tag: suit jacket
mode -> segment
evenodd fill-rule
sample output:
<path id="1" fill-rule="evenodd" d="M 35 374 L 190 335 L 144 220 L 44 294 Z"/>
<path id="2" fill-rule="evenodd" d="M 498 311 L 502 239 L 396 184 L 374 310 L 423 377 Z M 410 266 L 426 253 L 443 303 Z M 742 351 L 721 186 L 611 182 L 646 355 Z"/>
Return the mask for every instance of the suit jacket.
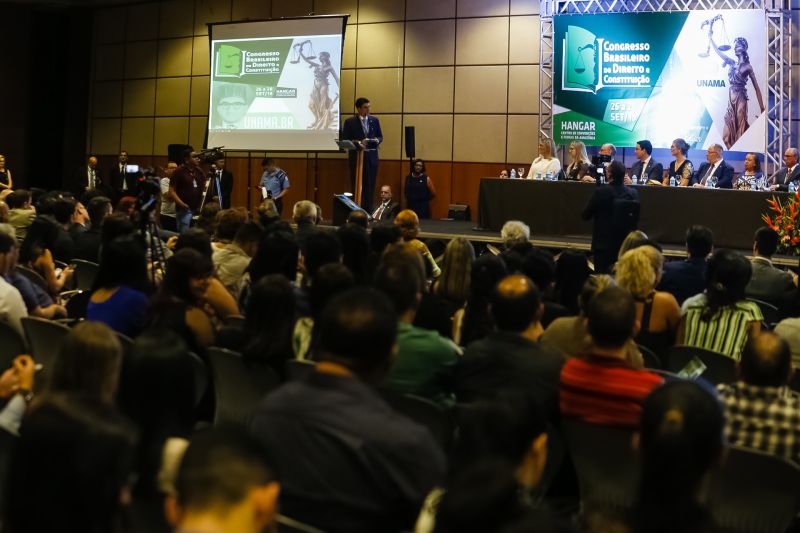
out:
<path id="1" fill-rule="evenodd" d="M 377 150 L 373 150 L 383 141 L 383 136 L 378 118 L 371 115 L 367 117 L 368 127 L 368 132 L 365 133 L 359 116 L 355 115 L 345 120 L 340 136 L 341 140 L 362 140 L 366 138 L 377 138 L 379 143 L 369 143 L 368 149 L 365 153 L 365 159 L 378 159 Z"/>
<path id="2" fill-rule="evenodd" d="M 231 207 L 231 196 L 233 185 L 233 177 L 232 172 L 223 169 L 220 179 L 220 189 L 219 193 L 221 197 L 222 209 L 228 209 Z M 213 173 L 208 175 L 212 179 L 217 173 Z M 214 190 L 212 196 L 216 196 L 216 190 Z M 212 181 L 212 185 L 215 186 L 215 185 Z"/>
<path id="3" fill-rule="evenodd" d="M 124 173 L 120 171 L 119 163 L 115 163 L 111 168 L 108 174 L 108 180 L 112 189 L 116 193 L 121 193 L 123 181 L 127 184 L 127 190 L 126 195 L 133 196 L 137 196 L 137 188 L 138 186 L 136 173 L 128 172 Z"/>
<path id="4" fill-rule="evenodd" d="M 761 300 L 776 306 L 780 309 L 785 309 L 796 290 L 792 277 L 789 273 L 775 267 L 766 258 L 755 258 L 751 261 L 752 269 L 752 276 L 745 290 L 746 297 Z"/>
<path id="5" fill-rule="evenodd" d="M 72 177 L 72 181 L 70 185 L 70 190 L 79 197 L 89 188 L 88 167 L 89 166 L 84 164 L 75 170 Z M 108 193 L 105 181 L 102 175 L 100 168 L 96 167 L 95 170 L 95 189 L 99 190 L 106 194 Z"/>
<path id="6" fill-rule="evenodd" d="M 601 185 L 596 188 L 582 214 L 584 220 L 594 219 L 591 246 L 593 251 L 617 251 L 630 229 L 618 228 L 615 218 L 615 204 L 619 201 L 639 201 L 638 192 L 634 188 L 622 185 L 610 184 L 612 185 Z"/>
<path id="7" fill-rule="evenodd" d="M 796 164 L 791 174 L 787 175 L 789 168 L 783 168 L 776 172 L 769 180 L 770 185 L 778 185 L 778 190 L 787 191 L 790 183 L 795 182 L 800 178 L 800 164 Z"/>
<path id="8" fill-rule="evenodd" d="M 703 292 L 705 288 L 705 274 L 707 262 L 704 258 L 691 258 L 681 261 L 671 261 L 664 264 L 662 278 L 657 288 L 657 290 L 671 293 L 681 305 L 684 301 L 690 297 Z"/>
<path id="9" fill-rule="evenodd" d="M 400 211 L 400 206 L 398 202 L 390 201 L 386 208 L 384 209 L 379 218 L 374 219 L 376 220 L 381 221 L 394 221 L 397 215 Z M 378 204 L 378 205 L 372 214 L 373 214 L 379 209 L 382 204 Z"/>
<path id="10" fill-rule="evenodd" d="M 647 181 L 652 180 L 658 181 L 660 184 L 663 180 L 663 165 L 657 162 L 651 158 L 645 171 Z M 631 167 L 631 177 L 636 176 L 640 179 L 642 178 L 642 168 L 644 163 L 642 161 L 638 161 Z"/>
<path id="11" fill-rule="evenodd" d="M 717 188 L 733 189 L 733 176 L 734 170 L 732 166 L 728 164 L 723 159 L 712 175 L 717 178 Z M 706 162 L 700 166 L 691 179 L 691 185 L 698 184 L 704 185 L 703 179 L 711 164 Z"/>

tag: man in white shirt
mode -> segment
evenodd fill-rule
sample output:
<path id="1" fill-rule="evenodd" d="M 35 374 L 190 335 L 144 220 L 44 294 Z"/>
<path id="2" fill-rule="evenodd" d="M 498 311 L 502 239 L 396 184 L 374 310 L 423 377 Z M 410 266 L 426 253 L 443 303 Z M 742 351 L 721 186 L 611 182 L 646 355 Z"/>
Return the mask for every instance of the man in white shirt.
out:
<path id="1" fill-rule="evenodd" d="M 797 148 L 790 147 L 785 151 L 783 159 L 784 159 L 785 167 L 781 169 L 772 176 L 769 181 L 771 190 L 776 190 L 787 191 L 791 183 L 797 184 L 800 177 L 800 165 L 798 165 L 798 156 L 800 155 Z"/>
<path id="2" fill-rule="evenodd" d="M 16 260 L 17 249 L 15 240 L 5 233 L 0 232 L 0 321 L 6 322 L 14 328 L 21 336 L 24 335 L 21 323 L 21 318 L 27 316 L 26 308 L 23 300 L 18 290 L 6 281 L 5 277 L 9 272 Z"/>
<path id="3" fill-rule="evenodd" d="M 169 193 L 170 182 L 172 175 L 178 166 L 176 162 L 170 160 L 164 169 L 164 177 L 160 179 L 161 195 L 160 220 L 161 228 L 171 231 L 176 231 L 176 210 L 175 203 Z"/>

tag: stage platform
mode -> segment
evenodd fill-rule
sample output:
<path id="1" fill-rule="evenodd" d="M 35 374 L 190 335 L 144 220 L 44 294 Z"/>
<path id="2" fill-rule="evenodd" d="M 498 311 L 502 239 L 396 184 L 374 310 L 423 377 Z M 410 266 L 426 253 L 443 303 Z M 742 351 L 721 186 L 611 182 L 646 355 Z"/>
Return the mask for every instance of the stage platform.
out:
<path id="1" fill-rule="evenodd" d="M 475 222 L 444 219 L 420 221 L 420 238 L 425 239 L 435 239 L 450 240 L 461 236 L 474 243 L 485 244 L 491 244 L 500 248 L 502 244 L 500 232 L 480 229 Z M 567 249 L 589 251 L 591 247 L 591 235 L 575 235 L 559 236 L 533 235 L 532 241 L 534 245 L 556 251 Z M 684 247 L 669 245 L 662 245 L 665 256 L 672 259 L 686 257 L 686 251 Z M 774 256 L 773 263 L 798 270 L 798 258 L 791 256 Z M 737 250 L 749 257 L 752 255 L 752 250 L 743 250 Z"/>

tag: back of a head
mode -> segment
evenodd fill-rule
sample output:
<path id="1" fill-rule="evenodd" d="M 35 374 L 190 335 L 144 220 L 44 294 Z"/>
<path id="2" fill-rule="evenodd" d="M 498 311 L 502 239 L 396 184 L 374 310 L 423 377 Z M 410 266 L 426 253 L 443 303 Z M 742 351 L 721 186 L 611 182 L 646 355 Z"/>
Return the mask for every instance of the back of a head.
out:
<path id="1" fill-rule="evenodd" d="M 713 248 L 713 232 L 707 227 L 699 225 L 695 225 L 688 228 L 686 234 L 686 246 L 690 258 L 705 258 L 710 254 Z"/>
<path id="2" fill-rule="evenodd" d="M 626 252 L 641 246 L 649 240 L 648 236 L 640 230 L 633 230 L 627 234 L 621 245 L 617 256 L 620 257 L 626 253 Z"/>
<path id="3" fill-rule="evenodd" d="M 375 279 L 375 287 L 387 296 L 392 303 L 397 314 L 401 315 L 410 310 L 415 310 L 419 303 L 420 296 L 424 287 L 425 274 L 421 256 L 414 250 L 402 245 L 398 245 L 386 251 L 376 272 Z"/>
<path id="4" fill-rule="evenodd" d="M 344 262 L 361 281 L 365 275 L 366 267 L 366 261 L 370 251 L 369 238 L 366 229 L 357 224 L 347 224 L 337 229 L 337 236 L 341 245 L 342 257 Z"/>
<path id="5" fill-rule="evenodd" d="M 233 241 L 238 245 L 245 245 L 254 243 L 258 243 L 261 239 L 263 231 L 260 225 L 254 222 L 246 222 L 240 226 L 236 232 Z"/>
<path id="6" fill-rule="evenodd" d="M 248 270 L 253 282 L 268 274 L 282 274 L 288 279 L 293 281 L 296 277 L 299 249 L 294 233 L 287 231 L 271 231 L 264 234 L 260 240 L 256 254 L 251 261 Z"/>
<path id="7" fill-rule="evenodd" d="M 708 300 L 709 318 L 721 307 L 731 305 L 745 298 L 745 289 L 752 275 L 752 264 L 741 254 L 731 250 L 721 249 L 714 252 L 708 262 L 706 270 L 706 293 Z"/>
<path id="8" fill-rule="evenodd" d="M 322 359 L 339 363 L 349 368 L 363 379 L 372 380 L 379 380 L 390 367 L 393 351 L 397 336 L 397 316 L 387 298 L 376 290 L 357 288 L 336 295 L 326 306 L 315 328 L 319 327 L 319 343 Z"/>
<path id="9" fill-rule="evenodd" d="M 590 302 L 587 310 L 588 330 L 595 344 L 600 348 L 607 348 L 612 349 L 622 347 L 632 337 L 636 319 L 636 306 L 632 295 L 627 291 L 618 287 L 610 287 L 595 295 Z"/>
<path id="10" fill-rule="evenodd" d="M 413 210 L 405 209 L 399 213 L 395 219 L 395 224 L 400 228 L 403 240 L 411 240 L 416 238 L 419 233 L 419 219 L 417 214 Z"/>
<path id="11" fill-rule="evenodd" d="M 488 303 L 495 290 L 496 286 L 508 273 L 505 263 L 500 257 L 486 253 L 477 258 L 473 264 L 471 275 L 470 300 L 476 300 Z"/>
<path id="12" fill-rule="evenodd" d="M 348 268 L 341 264 L 335 263 L 331 263 L 323 266 L 318 270 L 309 291 L 309 299 L 312 315 L 318 317 L 329 300 L 335 295 L 350 289 L 355 285 L 355 280 L 353 274 Z"/>
<path id="13" fill-rule="evenodd" d="M 101 249 L 100 264 L 93 287 L 110 289 L 124 285 L 142 291 L 148 288 L 147 265 L 145 250 L 140 238 L 136 234 L 118 237 L 105 244 Z"/>
<path id="14" fill-rule="evenodd" d="M 622 186 L 624 183 L 624 176 L 626 171 L 625 166 L 621 161 L 616 160 L 612 160 L 608 167 L 608 172 L 613 184 Z"/>
<path id="15" fill-rule="evenodd" d="M 566 250 L 559 254 L 556 264 L 556 277 L 555 286 L 558 296 L 560 304 L 566 306 L 572 313 L 577 314 L 579 310 L 579 298 L 583 285 L 592 273 L 585 253 L 580 251 Z"/>
<path id="16" fill-rule="evenodd" d="M 274 332 L 281 325 L 293 325 L 295 312 L 295 295 L 291 284 L 287 278 L 280 274 L 270 274 L 259 279 L 251 288 L 251 293 L 247 303 L 246 322 L 246 328 L 251 335 L 256 335 L 261 331 L 268 330 Z"/>
<path id="17" fill-rule="evenodd" d="M 23 206 L 31 201 L 31 195 L 29 191 L 20 189 L 17 189 L 7 196 L 5 200 L 10 209 L 18 209 L 23 208 Z"/>
<path id="18" fill-rule="evenodd" d="M 402 237 L 400 228 L 396 225 L 388 222 L 383 222 L 373 226 L 370 235 L 370 246 L 373 252 L 378 253 L 382 253 L 389 245 L 396 244 Z"/>
<path id="19" fill-rule="evenodd" d="M 589 304 L 595 295 L 610 287 L 615 286 L 615 281 L 611 276 L 604 274 L 590 275 L 589 277 L 583 285 L 579 297 L 579 306 L 582 314 L 585 316 L 588 311 Z"/>
<path id="20" fill-rule="evenodd" d="M 117 389 L 122 359 L 122 347 L 115 333 L 106 325 L 100 322 L 84 321 L 71 329 L 64 339 L 47 383 L 46 394 L 50 395 L 67 394 L 76 394 L 100 402 L 110 404 Z"/>
<path id="21" fill-rule="evenodd" d="M 86 533 L 105 533 L 116 530 L 122 518 L 122 495 L 127 487 L 133 470 L 136 438 L 132 426 L 109 405 L 103 405 L 62 397 L 51 397 L 26 414 L 17 446 L 9 462 L 9 469 L 5 480 L 3 529 L 15 533 L 70 533 L 78 531 Z M 46 512 L 42 508 L 42 502 L 48 502 Z"/>
<path id="22" fill-rule="evenodd" d="M 773 332 L 763 332 L 758 336 L 749 338 L 743 350 L 740 365 L 741 380 L 751 385 L 763 387 L 778 387 L 785 386 L 790 378 L 792 366 L 791 353 L 788 343 Z"/>
<path id="23" fill-rule="evenodd" d="M 315 222 L 317 215 L 316 205 L 312 202 L 307 200 L 302 200 L 294 204 L 293 211 L 293 219 L 296 223 L 300 223 L 301 221 L 310 222 Z"/>
<path id="24" fill-rule="evenodd" d="M 368 214 L 364 211 L 359 209 L 357 210 L 351 211 L 347 218 L 346 223 L 350 224 L 354 224 L 367 229 L 368 225 Z"/>
<path id="25" fill-rule="evenodd" d="M 210 235 L 205 231 L 199 228 L 189 228 L 179 235 L 174 249 L 176 252 L 182 249 L 189 248 L 196 250 L 205 257 L 211 258 L 213 254 Z"/>
<path id="26" fill-rule="evenodd" d="M 99 228 L 102 226 L 104 219 L 111 213 L 111 200 L 104 196 L 97 196 L 90 200 L 87 206 L 87 212 L 91 221 L 93 228 Z"/>
<path id="27" fill-rule="evenodd" d="M 766 257 L 772 257 L 776 252 L 780 241 L 780 237 L 778 233 L 772 229 L 767 227 L 761 227 L 756 232 L 754 238 L 755 246 L 759 255 Z"/>
<path id="28" fill-rule="evenodd" d="M 460 237 L 450 241 L 447 245 L 444 256 L 441 274 L 438 281 L 439 294 L 454 302 L 461 303 L 465 302 L 469 295 L 471 270 L 475 257 L 474 247 L 467 239 Z"/>
<path id="29" fill-rule="evenodd" d="M 53 214 L 57 222 L 61 224 L 69 224 L 75 211 L 76 204 L 75 200 L 66 198 L 59 198 L 56 202 L 53 208 Z"/>
<path id="30" fill-rule="evenodd" d="M 491 304 L 491 313 L 498 330 L 517 333 L 521 333 L 538 320 L 541 302 L 540 293 L 535 284 L 527 277 L 520 275 L 510 275 L 498 283 Z"/>
<path id="31" fill-rule="evenodd" d="M 313 279 L 316 272 L 321 266 L 330 263 L 337 263 L 341 261 L 342 257 L 342 247 L 339 240 L 336 235 L 326 231 L 315 230 L 305 237 L 302 250 L 304 261 L 305 271 L 309 278 Z"/>
<path id="32" fill-rule="evenodd" d="M 38 198 L 36 204 L 36 210 L 38 215 L 53 215 L 55 206 L 60 196 L 58 192 L 52 191 L 48 192 L 44 191 Z"/>
<path id="33" fill-rule="evenodd" d="M 529 242 L 530 238 L 530 230 L 529 226 L 518 220 L 510 220 L 504 224 L 501 230 L 501 238 L 506 248 L 510 248 L 517 244 L 522 243 Z"/>
<path id="34" fill-rule="evenodd" d="M 217 512 L 224 516 L 230 509 L 242 503 L 249 497 L 251 490 L 276 483 L 276 473 L 267 453 L 259 441 L 243 429 L 229 427 L 204 430 L 193 435 L 192 439 L 181 460 L 175 483 L 178 503 L 188 512 Z"/>
<path id="35" fill-rule="evenodd" d="M 714 396 L 692 381 L 677 380 L 669 382 L 653 391 L 644 401 L 640 429 L 641 477 L 639 499 L 636 514 L 638 532 L 666 532 L 693 530 L 705 516 L 696 498 L 698 488 L 708 470 L 719 457 L 723 448 L 723 413 L 719 402 Z"/>
<path id="36" fill-rule="evenodd" d="M 658 278 L 656 271 L 660 272 L 663 264 L 663 256 L 656 250 L 650 246 L 641 246 L 630 250 L 621 256 L 615 266 L 616 280 L 618 286 L 628 291 L 637 299 L 644 299 L 653 291 Z"/>
<path id="37" fill-rule="evenodd" d="M 549 251 L 539 248 L 534 248 L 524 256 L 520 269 L 521 273 L 525 275 L 533 281 L 540 290 L 544 292 L 548 291 L 555 280 L 555 275 L 556 267 L 553 255 Z"/>
<path id="38" fill-rule="evenodd" d="M 216 216 L 216 221 L 215 236 L 217 240 L 227 242 L 232 241 L 240 227 L 248 221 L 248 212 L 243 208 L 233 208 L 219 211 Z"/>
<path id="39" fill-rule="evenodd" d="M 101 227 L 101 242 L 105 244 L 118 237 L 132 234 L 136 231 L 136 227 L 127 215 L 122 213 L 114 213 L 104 218 Z"/>

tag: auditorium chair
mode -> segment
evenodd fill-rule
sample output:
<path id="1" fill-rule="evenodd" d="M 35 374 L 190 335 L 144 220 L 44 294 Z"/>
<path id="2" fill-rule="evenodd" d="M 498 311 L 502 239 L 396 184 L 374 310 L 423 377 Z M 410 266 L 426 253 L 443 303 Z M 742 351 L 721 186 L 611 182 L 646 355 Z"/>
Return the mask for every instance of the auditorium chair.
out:
<path id="1" fill-rule="evenodd" d="M 659 357 L 651 350 L 645 346 L 638 344 L 637 346 L 641 353 L 643 359 L 644 367 L 648 369 L 659 369 L 663 368 L 662 363 Z"/>
<path id="2" fill-rule="evenodd" d="M 19 355 L 27 352 L 24 338 L 10 325 L 4 321 L 0 321 L 0 373 L 11 367 L 14 358 Z"/>
<path id="3" fill-rule="evenodd" d="M 312 361 L 308 360 L 290 359 L 285 362 L 285 375 L 287 380 L 299 380 L 304 379 L 310 375 L 314 371 L 316 364 Z"/>
<path id="4" fill-rule="evenodd" d="M 450 412 L 435 402 L 422 397 L 385 390 L 381 390 L 380 393 L 384 400 L 398 413 L 427 428 L 434 439 L 444 451 L 448 450 L 453 438 L 454 429 L 453 420 Z"/>
<path id="5" fill-rule="evenodd" d="M 752 298 L 747 298 L 747 300 L 757 304 L 761 311 L 763 316 L 763 323 L 768 329 L 772 329 L 783 318 L 778 308 L 772 304 L 764 301 Z"/>
<path id="6" fill-rule="evenodd" d="M 75 266 L 74 278 L 75 280 L 75 288 L 84 291 L 88 291 L 92 289 L 94 282 L 99 270 L 99 265 L 93 262 L 77 259 L 73 260 Z"/>
<path id="7" fill-rule="evenodd" d="M 277 528 L 277 533 L 325 533 L 324 531 L 279 513 L 276 518 Z"/>
<path id="8" fill-rule="evenodd" d="M 240 315 L 231 315 L 226 317 L 224 321 L 225 325 L 230 327 L 239 328 L 244 328 L 245 322 L 245 317 Z"/>
<path id="9" fill-rule="evenodd" d="M 671 347 L 667 356 L 666 369 L 678 375 L 696 356 L 707 367 L 700 376 L 714 385 L 722 383 L 730 383 L 737 380 L 736 363 L 734 359 L 725 355 L 715 352 L 696 347 L 681 345 Z"/>
<path id="10" fill-rule="evenodd" d="M 134 341 L 128 336 L 118 332 L 114 332 L 120 342 L 123 352 L 126 355 L 130 353 L 133 347 Z"/>
<path id="11" fill-rule="evenodd" d="M 633 452 L 632 445 L 633 430 L 586 423 L 575 419 L 563 419 L 562 424 L 562 431 L 577 474 L 580 492 L 581 506 L 584 511 L 588 508 L 603 508 L 624 511 L 632 508 L 635 501 L 640 469 L 638 460 Z"/>
<path id="12" fill-rule="evenodd" d="M 209 371 L 205 362 L 197 355 L 193 352 L 187 352 L 187 356 L 191 359 L 193 370 L 194 392 L 194 403 L 195 407 L 199 405 L 208 388 L 209 380 Z"/>
<path id="13" fill-rule="evenodd" d="M 214 424 L 229 423 L 244 425 L 248 422 L 259 401 L 271 390 L 278 386 L 280 382 L 278 375 L 267 366 L 250 367 L 246 366 L 240 354 L 223 348 L 211 347 L 208 351 L 208 359 L 216 403 L 214 418 Z"/>
<path id="14" fill-rule="evenodd" d="M 731 445 L 721 464 L 711 473 L 708 488 L 708 508 L 719 531 L 734 533 L 784 533 L 800 511 L 800 467 L 786 459 L 762 452 Z"/>
<path id="15" fill-rule="evenodd" d="M 60 349 L 65 337 L 69 334 L 70 330 L 67 326 L 50 320 L 34 317 L 25 317 L 21 319 L 23 328 L 31 354 L 36 362 L 42 364 L 42 375 L 46 377 L 51 372 Z"/>

